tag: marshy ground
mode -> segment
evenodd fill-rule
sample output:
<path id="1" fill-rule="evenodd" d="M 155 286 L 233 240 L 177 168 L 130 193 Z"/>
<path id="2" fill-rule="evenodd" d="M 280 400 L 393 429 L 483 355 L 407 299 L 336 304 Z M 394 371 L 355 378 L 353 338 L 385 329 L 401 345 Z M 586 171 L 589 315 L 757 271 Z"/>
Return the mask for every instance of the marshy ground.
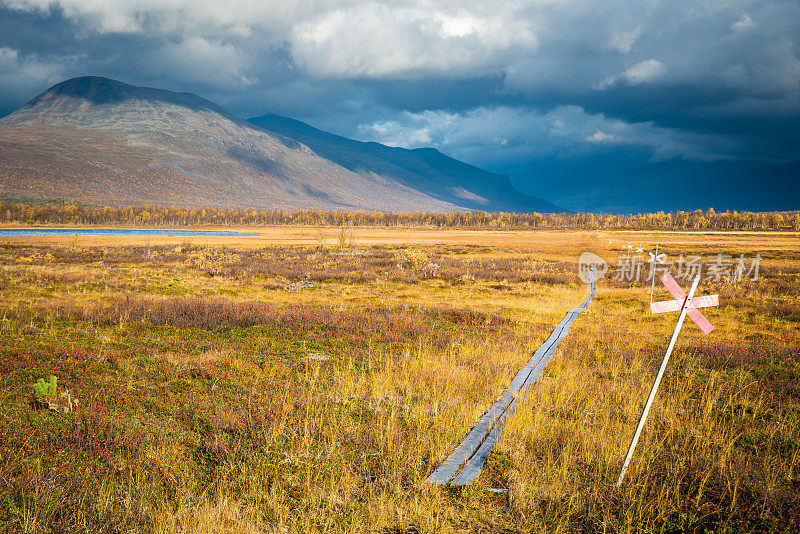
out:
<path id="1" fill-rule="evenodd" d="M 799 531 L 800 525 L 800 257 L 797 233 L 650 232 L 508 231 L 268 228 L 264 238 L 211 239 L 9 238 L 0 247 L 0 530 L 15 532 L 352 532 Z M 716 328 L 709 337 L 686 323 L 623 488 L 613 485 L 677 315 L 647 316 L 649 285 L 604 279 L 586 313 L 578 318 L 541 379 L 518 408 L 478 482 L 463 489 L 432 487 L 423 482 L 464 436 L 567 311 L 582 301 L 588 290 L 577 278 L 576 259 L 586 249 L 613 260 L 628 242 L 669 253 L 762 256 L 759 281 L 703 282 L 702 293 L 720 293 L 721 308 L 703 311 Z M 79 402 L 72 412 L 55 412 L 38 403 L 31 384 L 51 376 Z M 667 299 L 666 291 L 656 286 L 657 301 Z"/>

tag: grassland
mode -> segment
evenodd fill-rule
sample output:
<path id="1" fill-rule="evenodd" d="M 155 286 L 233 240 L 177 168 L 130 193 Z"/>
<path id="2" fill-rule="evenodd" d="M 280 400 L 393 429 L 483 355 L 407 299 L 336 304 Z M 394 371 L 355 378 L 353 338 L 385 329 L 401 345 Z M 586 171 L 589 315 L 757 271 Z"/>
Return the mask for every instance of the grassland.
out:
<path id="1" fill-rule="evenodd" d="M 557 231 L 503 232 L 460 230 L 265 228 L 262 238 L 7 238 L 0 248 L 0 528 L 9 532 L 704 532 L 800 532 L 800 253 L 797 233 L 672 232 L 668 233 Z M 764 258 L 759 281 L 703 283 L 702 293 L 719 292 L 722 306 L 704 312 L 717 329 L 707 338 L 689 323 L 684 330 L 623 488 L 613 485 L 676 316 L 646 316 L 649 286 L 605 279 L 539 382 L 524 400 L 478 482 L 463 489 L 430 487 L 423 480 L 448 455 L 562 317 L 588 290 L 577 280 L 575 262 L 581 251 L 592 250 L 612 260 L 628 242 L 648 248 L 658 242 L 667 254 L 759 254 Z M 36 401 L 31 384 L 52 374 L 79 404 L 72 412 L 54 412 Z"/>

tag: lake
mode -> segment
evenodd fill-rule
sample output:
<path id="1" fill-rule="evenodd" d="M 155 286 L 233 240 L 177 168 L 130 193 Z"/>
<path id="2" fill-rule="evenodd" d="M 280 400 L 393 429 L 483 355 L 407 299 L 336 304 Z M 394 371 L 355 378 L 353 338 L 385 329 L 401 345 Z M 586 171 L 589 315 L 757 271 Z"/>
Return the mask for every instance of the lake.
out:
<path id="1" fill-rule="evenodd" d="M 232 237 L 261 236 L 260 233 L 225 231 L 183 230 L 161 229 L 156 230 L 138 229 L 104 229 L 82 228 L 73 229 L 67 228 L 16 228 L 6 229 L 0 228 L 0 237 L 48 237 L 71 236 L 145 236 L 156 237 L 160 236 L 177 237 L 205 236 L 210 237 Z"/>

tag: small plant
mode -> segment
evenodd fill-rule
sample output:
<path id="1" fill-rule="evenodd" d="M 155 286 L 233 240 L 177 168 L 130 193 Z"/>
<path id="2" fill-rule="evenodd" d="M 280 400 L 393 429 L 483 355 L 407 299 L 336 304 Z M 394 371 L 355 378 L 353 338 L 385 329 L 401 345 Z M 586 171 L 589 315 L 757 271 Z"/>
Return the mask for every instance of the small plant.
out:
<path id="1" fill-rule="evenodd" d="M 320 226 L 316 231 L 316 246 L 317 250 L 323 250 L 325 246 L 326 237 L 326 233 L 324 228 Z"/>
<path id="2" fill-rule="evenodd" d="M 53 375 L 50 375 L 48 382 L 41 378 L 33 385 L 34 392 L 39 402 L 48 403 L 55 401 L 57 393 L 57 377 Z"/>
<path id="3" fill-rule="evenodd" d="M 72 412 L 78 404 L 77 399 L 74 400 L 69 390 L 64 390 L 59 396 L 58 389 L 58 382 L 56 376 L 50 375 L 47 381 L 42 378 L 32 385 L 36 399 L 34 404 L 55 411 Z"/>
<path id="4" fill-rule="evenodd" d="M 348 248 L 353 246 L 354 238 L 352 224 L 351 222 L 348 226 L 342 225 L 338 236 L 339 246 L 340 249 Z"/>
<path id="5" fill-rule="evenodd" d="M 210 276 L 214 276 L 222 273 L 223 267 L 227 264 L 238 259 L 238 255 L 232 255 L 227 249 L 214 247 L 208 244 L 206 244 L 201 247 L 183 248 L 184 251 L 189 251 L 186 257 L 185 264 L 205 272 Z"/>
<path id="6" fill-rule="evenodd" d="M 407 257 L 411 265 L 414 270 L 419 272 L 424 270 L 429 263 L 429 259 L 427 253 L 423 251 L 419 250 L 408 250 L 407 253 Z"/>
<path id="7" fill-rule="evenodd" d="M 425 251 L 412 249 L 400 249 L 395 254 L 395 258 L 397 262 L 399 272 L 402 274 L 405 265 L 408 264 L 411 270 L 424 276 L 433 276 L 439 268 L 438 264 L 431 263 L 428 255 Z"/>

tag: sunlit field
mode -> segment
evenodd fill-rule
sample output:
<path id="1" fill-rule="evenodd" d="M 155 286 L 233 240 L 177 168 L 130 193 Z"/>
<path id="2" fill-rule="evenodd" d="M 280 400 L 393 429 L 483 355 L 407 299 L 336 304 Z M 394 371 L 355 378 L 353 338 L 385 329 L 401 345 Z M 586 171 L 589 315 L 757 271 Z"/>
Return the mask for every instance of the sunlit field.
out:
<path id="1" fill-rule="evenodd" d="M 213 238 L 123 238 L 107 237 L 3 238 L 0 256 L 0 530 L 11 532 L 677 532 L 800 532 L 800 234 L 785 232 L 676 232 L 516 231 L 361 228 L 247 227 L 263 237 Z M 647 315 L 650 283 L 614 279 L 614 263 L 627 243 L 677 257 L 684 254 L 762 257 L 758 280 L 703 280 L 699 294 L 720 294 L 720 307 L 702 310 L 716 328 L 708 337 L 687 320 L 622 488 L 614 484 L 678 314 Z M 541 379 L 527 393 L 477 482 L 463 488 L 431 486 L 424 479 L 448 456 L 570 308 L 582 302 L 589 290 L 577 277 L 577 258 L 583 251 L 595 251 L 613 264 L 586 312 L 578 318 Z M 34 383 L 57 379 L 54 396 L 37 395 Z M 657 281 L 655 300 L 671 298 Z"/>

